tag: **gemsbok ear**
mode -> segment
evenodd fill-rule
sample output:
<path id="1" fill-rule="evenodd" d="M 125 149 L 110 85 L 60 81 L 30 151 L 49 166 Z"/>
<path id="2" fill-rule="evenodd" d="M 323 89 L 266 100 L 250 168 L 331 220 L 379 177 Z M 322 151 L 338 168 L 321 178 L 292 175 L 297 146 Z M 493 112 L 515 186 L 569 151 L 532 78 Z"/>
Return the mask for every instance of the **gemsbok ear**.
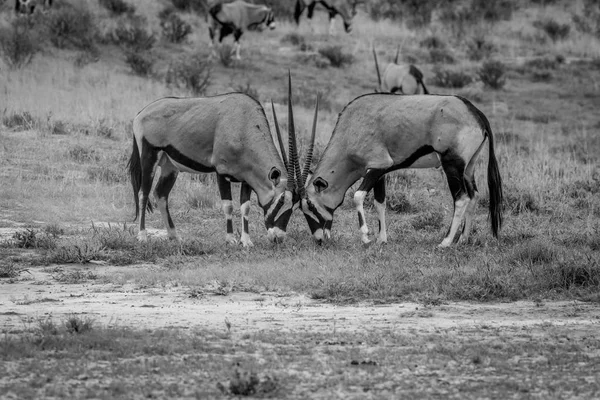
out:
<path id="1" fill-rule="evenodd" d="M 281 176 L 281 172 L 278 168 L 274 167 L 273 167 L 270 172 L 269 174 L 269 178 L 273 183 L 276 187 L 279 184 Z"/>
<path id="2" fill-rule="evenodd" d="M 328 185 L 327 181 L 320 177 L 318 177 L 313 183 L 316 192 L 319 193 L 326 189 L 328 186 Z"/>

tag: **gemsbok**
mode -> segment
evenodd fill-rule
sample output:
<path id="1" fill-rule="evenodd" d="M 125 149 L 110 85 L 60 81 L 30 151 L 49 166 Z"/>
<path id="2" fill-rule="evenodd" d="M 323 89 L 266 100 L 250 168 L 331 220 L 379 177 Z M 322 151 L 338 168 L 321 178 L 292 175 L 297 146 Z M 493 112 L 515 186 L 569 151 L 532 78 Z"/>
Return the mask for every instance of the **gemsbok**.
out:
<path id="1" fill-rule="evenodd" d="M 380 71 L 377 54 L 374 46 L 372 50 L 374 58 L 378 82 L 378 87 L 377 92 L 385 92 L 409 95 L 418 94 L 430 94 L 423 81 L 423 73 L 415 66 L 411 64 L 407 65 L 402 65 L 398 64 L 399 52 L 399 46 L 397 49 L 394 61 L 386 66 L 382 76 Z"/>
<path id="2" fill-rule="evenodd" d="M 333 36 L 335 19 L 336 15 L 341 15 L 346 33 L 350 33 L 352 29 L 352 20 L 356 13 L 356 5 L 365 1 L 363 0 L 296 0 L 294 15 L 295 22 L 299 25 L 300 17 L 306 8 L 308 8 L 307 17 L 312 20 L 315 8 L 319 3 L 328 11 L 330 24 L 328 34 Z"/>
<path id="3" fill-rule="evenodd" d="M 210 46 L 214 48 L 217 37 L 220 44 L 224 38 L 230 34 L 234 34 L 234 49 L 237 60 L 240 60 L 240 50 L 241 46 L 239 41 L 245 30 L 251 30 L 261 31 L 266 27 L 272 30 L 276 28 L 274 14 L 272 9 L 264 5 L 254 5 L 241 0 L 237 0 L 231 3 L 218 3 L 209 8 L 209 24 Z"/>
<path id="4" fill-rule="evenodd" d="M 15 0 L 15 7 L 14 9 L 17 14 L 21 13 L 22 14 L 33 14 L 37 7 L 45 9 L 49 9 L 52 6 L 53 0 Z"/>
<path id="5" fill-rule="evenodd" d="M 152 211 L 149 195 L 153 184 L 155 168 L 160 165 L 160 177 L 153 191 L 170 239 L 179 239 L 168 208 L 168 197 L 180 171 L 197 174 L 216 172 L 218 186 L 226 219 L 226 243 L 237 243 L 233 230 L 232 216 L 233 208 L 230 182 L 241 182 L 240 203 L 242 222 L 241 244 L 245 247 L 253 245 L 248 230 L 248 220 L 251 192 L 254 191 L 264 212 L 268 238 L 273 242 L 283 239 L 294 205 L 294 197 L 298 191 L 294 173 L 287 160 L 278 126 L 277 133 L 282 156 L 277 151 L 264 110 L 259 102 L 244 93 L 230 93 L 206 98 L 164 98 L 151 103 L 138 113 L 133 122 L 133 149 L 128 165 L 136 206 L 135 216 L 140 218 L 138 239 L 146 242 L 145 210 Z M 290 160 L 297 160 L 295 142 L 295 132 L 290 131 Z"/>
<path id="6" fill-rule="evenodd" d="M 317 241 L 330 237 L 334 211 L 340 206 L 348 189 L 359 179 L 364 178 L 354 195 L 362 242 L 370 243 L 363 204 L 369 190 L 374 189 L 375 206 L 379 221 L 379 231 L 378 242 L 387 242 L 385 215 L 385 174 L 398 169 L 443 167 L 454 202 L 454 212 L 450 228 L 438 247 L 450 246 L 464 218 L 464 224 L 459 240 L 466 242 L 471 231 L 473 214 L 477 201 L 477 189 L 474 178 L 474 171 L 476 160 L 487 138 L 489 151 L 487 174 L 489 194 L 489 211 L 492 233 L 496 238 L 502 223 L 502 206 L 503 200 L 501 179 L 494 150 L 493 134 L 488 120 L 483 113 L 467 100 L 459 96 L 439 95 L 409 95 L 401 96 L 381 93 L 363 95 L 351 101 L 340 114 L 330 140 L 320 159 L 306 187 L 306 192 L 301 201 L 301 206 L 313 235 Z"/>

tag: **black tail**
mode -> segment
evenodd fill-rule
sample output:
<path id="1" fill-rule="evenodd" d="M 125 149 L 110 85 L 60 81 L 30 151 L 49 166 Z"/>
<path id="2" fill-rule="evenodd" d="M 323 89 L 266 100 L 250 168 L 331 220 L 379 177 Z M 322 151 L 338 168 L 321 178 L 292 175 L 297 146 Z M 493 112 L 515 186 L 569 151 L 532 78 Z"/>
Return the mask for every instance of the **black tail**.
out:
<path id="1" fill-rule="evenodd" d="M 424 93 L 425 94 L 429 94 L 429 92 L 426 87 L 423 81 L 423 75 L 421 71 L 415 66 L 411 64 L 409 67 L 409 72 L 416 80 L 418 84 L 420 84 L 423 89 Z"/>
<path id="2" fill-rule="evenodd" d="M 488 186 L 490 199 L 489 202 L 489 209 L 491 220 L 492 231 L 495 237 L 498 237 L 498 232 L 502 225 L 503 219 L 502 215 L 503 203 L 502 183 L 494 150 L 494 140 L 492 131 L 489 122 L 485 116 L 483 117 L 486 127 L 486 135 L 489 141 L 488 180 Z"/>
<path id="3" fill-rule="evenodd" d="M 300 17 L 306 7 L 303 0 L 296 0 L 295 8 L 294 13 L 294 19 L 297 25 L 298 24 L 299 24 Z"/>
<path id="4" fill-rule="evenodd" d="M 142 173 L 140 156 L 137 143 L 134 136 L 133 141 L 133 148 L 131 156 L 128 162 L 127 166 L 129 173 L 134 194 L 135 208 L 135 216 L 134 221 L 137 220 L 139 213 L 139 193 L 141 186 Z"/>

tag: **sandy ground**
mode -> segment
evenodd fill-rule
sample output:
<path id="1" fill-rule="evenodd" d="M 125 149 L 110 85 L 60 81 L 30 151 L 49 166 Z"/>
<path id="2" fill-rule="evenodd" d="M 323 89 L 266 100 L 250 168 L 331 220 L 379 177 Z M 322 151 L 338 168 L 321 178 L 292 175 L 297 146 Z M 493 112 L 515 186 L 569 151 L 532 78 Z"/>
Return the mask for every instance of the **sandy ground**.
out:
<path id="1" fill-rule="evenodd" d="M 439 329 L 479 327 L 525 327 L 554 325 L 568 326 L 573 335 L 595 332 L 600 325 L 600 305 L 574 301 L 542 302 L 480 303 L 453 302 L 432 306 L 414 303 L 376 305 L 372 304 L 334 305 L 312 300 L 303 295 L 282 295 L 274 293 L 254 293 L 234 292 L 223 294 L 216 288 L 208 288 L 201 293 L 193 292 L 186 288 L 142 288 L 131 285 L 118 286 L 93 282 L 73 284 L 57 283 L 50 272 L 44 272 L 43 268 L 32 268 L 15 280 L 0 279 L 0 326 L 3 332 L 20 333 L 38 319 L 51 317 L 56 321 L 63 321 L 67 315 L 75 314 L 90 318 L 102 326 L 121 326 L 152 329 L 169 327 L 226 330 L 228 325 L 232 332 L 241 333 L 265 330 L 327 332 L 355 332 L 363 329 L 384 328 L 396 331 L 412 331 L 433 332 Z M 123 271 L 123 267 L 90 266 L 90 270 L 99 275 L 113 274 Z"/>

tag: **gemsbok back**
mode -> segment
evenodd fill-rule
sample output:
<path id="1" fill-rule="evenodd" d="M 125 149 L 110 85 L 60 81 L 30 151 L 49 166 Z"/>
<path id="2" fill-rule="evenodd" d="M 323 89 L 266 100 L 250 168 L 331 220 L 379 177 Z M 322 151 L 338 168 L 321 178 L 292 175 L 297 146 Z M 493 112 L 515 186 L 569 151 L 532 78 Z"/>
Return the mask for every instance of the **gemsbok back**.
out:
<path id="1" fill-rule="evenodd" d="M 458 96 L 431 95 L 427 96 L 414 95 L 368 94 L 359 97 L 350 102 L 340 114 L 330 140 L 306 187 L 306 193 L 300 203 L 313 235 L 317 241 L 329 237 L 334 212 L 343 202 L 346 191 L 359 179 L 364 178 L 354 196 L 362 242 L 370 243 L 363 205 L 366 194 L 373 188 L 379 223 L 378 242 L 387 242 L 385 215 L 385 174 L 398 169 L 443 167 L 454 202 L 454 213 L 450 228 L 439 246 L 444 247 L 451 245 L 464 219 L 460 240 L 467 242 L 471 230 L 473 213 L 477 203 L 477 189 L 474 178 L 474 171 L 476 160 L 487 138 L 489 151 L 487 175 L 490 199 L 489 206 L 492 234 L 497 237 L 502 221 L 502 206 L 503 200 L 501 179 L 494 150 L 493 134 L 488 120 L 483 113 L 467 100 Z"/>
<path id="2" fill-rule="evenodd" d="M 168 206 L 168 197 L 180 170 L 196 174 L 215 172 L 226 221 L 226 242 L 237 243 L 233 230 L 232 216 L 233 208 L 230 182 L 241 182 L 240 199 L 243 231 L 240 240 L 244 247 L 253 245 L 248 230 L 251 191 L 255 192 L 265 215 L 265 223 L 269 240 L 276 241 L 283 239 L 293 208 L 293 197 L 297 190 L 294 175 L 288 181 L 288 165 L 279 131 L 277 130 L 282 156 L 277 151 L 264 110 L 259 102 L 244 93 L 231 93 L 205 98 L 164 98 L 151 103 L 138 113 L 133 122 L 133 150 L 128 166 L 136 204 L 136 218 L 140 216 L 138 239 L 146 242 L 145 209 L 152 211 L 149 197 L 156 167 L 160 165 L 160 175 L 154 193 L 170 239 L 178 239 Z M 295 149 L 297 145 L 290 143 L 289 147 Z M 290 134 L 290 140 L 295 139 L 295 135 Z"/>
<path id="3" fill-rule="evenodd" d="M 418 94 L 430 94 L 423 81 L 423 73 L 415 66 L 411 64 L 405 65 L 398 64 L 399 52 L 399 46 L 397 49 L 394 61 L 388 64 L 384 70 L 383 75 L 381 75 L 376 51 L 373 46 L 372 50 L 374 58 L 378 82 L 378 87 L 377 92 L 385 92 L 409 95 Z"/>

